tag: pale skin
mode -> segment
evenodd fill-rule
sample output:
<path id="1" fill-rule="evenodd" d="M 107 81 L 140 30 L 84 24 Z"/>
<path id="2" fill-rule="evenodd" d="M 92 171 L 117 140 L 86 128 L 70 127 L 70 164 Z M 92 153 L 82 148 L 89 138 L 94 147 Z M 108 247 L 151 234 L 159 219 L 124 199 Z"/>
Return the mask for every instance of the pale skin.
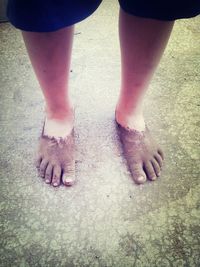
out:
<path id="1" fill-rule="evenodd" d="M 119 22 L 119 33 L 121 53 L 121 85 L 119 98 L 116 104 L 115 117 L 118 127 L 119 134 L 123 149 L 133 180 L 138 184 L 144 183 L 147 180 L 155 180 L 160 174 L 163 163 L 163 152 L 151 136 L 145 125 L 143 114 L 143 99 L 158 65 L 168 41 L 174 22 L 140 18 L 128 14 L 120 9 Z M 44 178 L 45 182 L 58 187 L 61 183 L 71 186 L 74 182 L 74 169 L 75 163 L 73 147 L 73 130 L 74 116 L 73 107 L 69 95 L 69 78 L 70 64 L 72 49 L 74 26 L 70 26 L 54 32 L 46 33 L 39 33 L 22 31 L 23 36 L 31 62 L 44 96 L 45 102 L 45 121 L 44 130 L 39 142 L 38 156 L 36 163 L 40 176 Z M 54 141 L 59 137 L 69 140 L 61 145 Z"/>

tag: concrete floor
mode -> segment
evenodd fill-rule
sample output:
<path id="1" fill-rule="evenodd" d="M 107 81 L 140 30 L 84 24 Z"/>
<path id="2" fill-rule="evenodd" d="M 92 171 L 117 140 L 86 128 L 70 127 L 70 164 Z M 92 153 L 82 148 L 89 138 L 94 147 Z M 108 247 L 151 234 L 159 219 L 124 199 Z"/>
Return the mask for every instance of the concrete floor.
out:
<path id="1" fill-rule="evenodd" d="M 77 184 L 71 188 L 53 188 L 45 184 L 38 176 L 33 164 L 35 150 L 42 126 L 44 101 L 29 61 L 20 33 L 8 23 L 0 24 L 0 102 L 1 106 L 0 119 L 1 126 L 0 130 L 1 224 L 1 267 L 16 266 L 47 266 L 51 267 L 60 266 L 70 267 L 77 266 L 114 266 L 119 267 L 128 266 L 157 267 L 178 266 L 200 266 L 200 228 L 199 195 L 200 157 L 199 148 L 200 138 L 199 133 L 200 123 L 199 118 L 200 104 L 199 100 L 200 72 L 200 17 L 177 21 L 167 48 L 145 99 L 145 114 L 147 123 L 165 151 L 166 158 L 164 170 L 159 181 L 138 186 L 133 183 L 122 156 L 114 124 L 114 110 L 119 91 L 120 75 L 120 59 L 117 26 L 118 4 L 106 0 L 90 18 L 77 25 L 76 29 L 72 62 L 71 83 L 71 94 L 76 106 L 76 134 Z"/>

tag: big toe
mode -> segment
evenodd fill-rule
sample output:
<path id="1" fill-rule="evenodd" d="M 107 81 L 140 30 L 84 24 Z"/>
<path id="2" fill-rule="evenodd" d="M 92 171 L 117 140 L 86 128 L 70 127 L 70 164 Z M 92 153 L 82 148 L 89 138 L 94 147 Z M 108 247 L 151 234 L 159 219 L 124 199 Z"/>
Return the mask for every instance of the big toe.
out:
<path id="1" fill-rule="evenodd" d="M 129 165 L 129 166 L 133 180 L 136 182 L 134 183 L 141 184 L 145 183 L 146 179 L 147 180 L 145 172 L 143 171 L 142 164 L 134 163 L 130 164 Z"/>
<path id="2" fill-rule="evenodd" d="M 75 162 L 72 162 L 71 164 L 64 166 L 63 176 L 62 177 L 62 181 L 64 185 L 69 186 L 73 185 L 75 182 Z"/>

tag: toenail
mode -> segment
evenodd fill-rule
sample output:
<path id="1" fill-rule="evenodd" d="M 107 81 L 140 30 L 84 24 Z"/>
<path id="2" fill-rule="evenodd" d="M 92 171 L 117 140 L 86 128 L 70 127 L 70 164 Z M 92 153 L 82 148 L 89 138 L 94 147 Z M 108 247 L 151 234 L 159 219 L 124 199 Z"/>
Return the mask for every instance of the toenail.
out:
<path id="1" fill-rule="evenodd" d="M 54 186 L 58 186 L 58 183 L 54 182 L 53 185 Z"/>
<path id="2" fill-rule="evenodd" d="M 158 175 L 159 176 L 162 174 L 159 172 Z"/>
<path id="3" fill-rule="evenodd" d="M 151 180 L 156 180 L 156 176 L 153 176 L 152 178 L 151 176 Z"/>
<path id="4" fill-rule="evenodd" d="M 66 179 L 65 182 L 65 184 L 70 185 L 74 184 L 73 183 L 73 180 L 71 179 Z"/>
<path id="5" fill-rule="evenodd" d="M 45 181 L 46 183 L 50 183 L 50 182 L 47 178 Z"/>
<path id="6" fill-rule="evenodd" d="M 141 176 L 137 178 L 137 181 L 141 183 L 145 182 L 146 178 L 145 180 L 145 177 Z"/>

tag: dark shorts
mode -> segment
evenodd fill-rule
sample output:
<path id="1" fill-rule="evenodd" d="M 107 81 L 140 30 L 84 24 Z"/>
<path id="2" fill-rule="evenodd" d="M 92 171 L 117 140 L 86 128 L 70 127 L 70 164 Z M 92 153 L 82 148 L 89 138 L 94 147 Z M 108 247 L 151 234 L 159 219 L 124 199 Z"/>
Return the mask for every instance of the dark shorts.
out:
<path id="1" fill-rule="evenodd" d="M 54 31 L 81 21 L 91 15 L 98 7 L 102 1 L 100 0 L 8 0 L 7 11 L 7 16 L 9 20 L 16 28 L 27 31 L 44 32 Z M 129 14 L 141 17 L 162 20 L 166 21 L 175 20 L 183 18 L 190 18 L 200 14 L 200 0 L 119 0 L 119 3 L 122 9 Z"/>

